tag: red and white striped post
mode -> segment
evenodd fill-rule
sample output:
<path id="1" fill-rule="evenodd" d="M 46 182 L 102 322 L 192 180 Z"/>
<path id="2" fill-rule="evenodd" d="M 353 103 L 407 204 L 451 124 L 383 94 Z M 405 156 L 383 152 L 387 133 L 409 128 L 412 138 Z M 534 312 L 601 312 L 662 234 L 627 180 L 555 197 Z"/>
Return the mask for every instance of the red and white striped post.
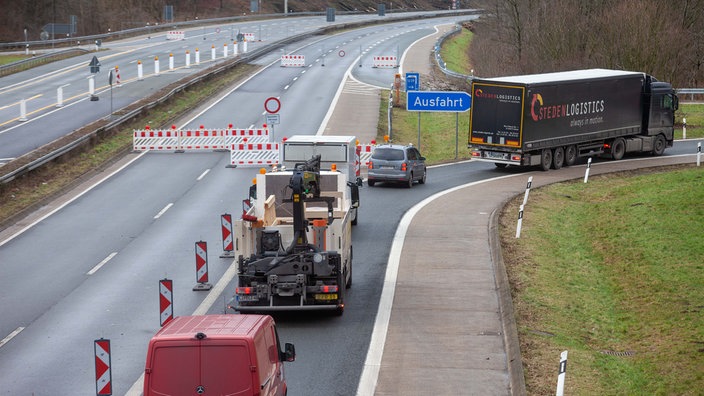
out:
<path id="1" fill-rule="evenodd" d="M 196 277 L 197 283 L 193 288 L 194 291 L 209 290 L 212 288 L 212 285 L 208 283 L 208 274 L 207 251 L 207 242 L 203 241 L 195 242 L 196 273 Z"/>
<path id="2" fill-rule="evenodd" d="M 160 295 L 159 299 L 160 303 L 160 326 L 164 326 L 174 318 L 173 311 L 173 281 L 165 278 L 159 281 L 159 291 Z"/>
<path id="3" fill-rule="evenodd" d="M 234 256 L 233 230 L 232 221 L 232 215 L 227 213 L 221 215 L 221 227 L 223 246 L 223 254 L 219 257 L 224 258 L 233 258 Z"/>
<path id="4" fill-rule="evenodd" d="M 112 384 L 111 361 L 111 357 L 110 340 L 102 338 L 94 341 L 95 370 L 96 376 L 96 395 L 100 396 L 105 395 L 112 395 Z"/>

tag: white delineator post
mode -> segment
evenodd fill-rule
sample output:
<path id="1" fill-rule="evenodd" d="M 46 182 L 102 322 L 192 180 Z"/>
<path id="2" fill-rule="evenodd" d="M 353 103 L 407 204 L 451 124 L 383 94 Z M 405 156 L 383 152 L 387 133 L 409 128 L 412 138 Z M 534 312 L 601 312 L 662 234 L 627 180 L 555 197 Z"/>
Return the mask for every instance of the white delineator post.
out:
<path id="1" fill-rule="evenodd" d="M 683 139 L 686 139 L 686 118 L 683 118 Z"/>
<path id="2" fill-rule="evenodd" d="M 223 58 L 227 58 L 228 54 L 228 46 L 226 42 L 223 46 Z"/>
<path id="3" fill-rule="evenodd" d="M 588 181 L 589 174 L 590 170 L 590 166 L 592 161 L 591 157 L 589 158 L 588 158 L 586 170 L 585 169 L 584 183 L 587 183 Z"/>
<path id="4" fill-rule="evenodd" d="M 186 50 L 186 62 L 185 60 L 186 66 L 184 67 L 189 68 L 190 68 L 190 51 L 188 50 Z"/>
<path id="5" fill-rule="evenodd" d="M 174 60 L 173 55 L 174 54 L 170 53 L 169 58 L 169 71 L 173 71 L 174 69 Z"/>
<path id="6" fill-rule="evenodd" d="M 137 65 L 138 82 L 143 80 L 143 66 L 141 60 L 138 60 Z"/>
<path id="7" fill-rule="evenodd" d="M 556 396 L 564 396 L 564 387 L 566 372 L 567 359 L 568 351 L 562 351 L 561 354 L 559 370 L 557 386 L 556 392 Z"/>
<path id="8" fill-rule="evenodd" d="M 238 43 L 235 39 L 235 41 L 233 41 L 233 56 L 237 56 L 238 54 Z"/>
<path id="9" fill-rule="evenodd" d="M 527 183 L 526 190 L 524 195 L 523 206 L 525 206 L 526 205 L 529 194 L 531 188 L 533 176 L 530 176 Z"/>
<path id="10" fill-rule="evenodd" d="M 521 231 L 522 225 L 522 220 L 524 212 L 524 205 L 521 205 L 519 209 L 518 222 L 517 221 L 516 235 L 515 237 L 516 239 L 520 238 Z"/>
<path id="11" fill-rule="evenodd" d="M 155 69 L 155 73 L 154 73 L 157 77 L 160 73 L 160 69 L 158 56 L 155 56 L 154 61 Z"/>
<path id="12" fill-rule="evenodd" d="M 199 65 L 200 61 L 200 57 L 199 50 L 197 47 L 195 50 L 195 64 L 198 65 Z"/>
<path id="13" fill-rule="evenodd" d="M 700 166 L 701 160 L 701 142 L 698 143 L 697 154 L 697 166 Z"/>
<path id="14" fill-rule="evenodd" d="M 26 110 L 26 100 L 24 99 L 22 99 L 20 103 L 20 116 L 18 120 L 22 122 L 24 122 L 28 120 L 26 115 L 27 111 Z"/>
<path id="15" fill-rule="evenodd" d="M 216 58 L 216 50 L 214 45 L 212 45 L 211 48 L 211 60 L 215 60 Z"/>

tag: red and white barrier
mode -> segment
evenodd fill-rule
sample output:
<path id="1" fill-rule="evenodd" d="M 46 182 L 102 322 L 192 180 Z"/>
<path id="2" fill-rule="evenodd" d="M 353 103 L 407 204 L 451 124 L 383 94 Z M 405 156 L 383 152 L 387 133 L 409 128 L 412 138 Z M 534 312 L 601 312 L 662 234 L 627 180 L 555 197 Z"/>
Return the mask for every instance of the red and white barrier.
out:
<path id="1" fill-rule="evenodd" d="M 96 380 L 96 395 L 100 396 L 103 395 L 112 395 L 112 384 L 111 361 L 111 355 L 110 340 L 102 338 L 94 341 L 95 370 Z"/>
<path id="2" fill-rule="evenodd" d="M 235 129 L 231 127 L 227 129 L 216 129 L 210 130 L 203 128 L 192 130 L 178 130 L 174 128 L 166 130 L 152 130 L 147 128 L 133 131 L 133 150 L 138 151 L 148 150 L 163 151 L 178 151 L 229 150 L 233 144 L 246 143 L 264 143 L 269 141 L 269 129 Z"/>
<path id="3" fill-rule="evenodd" d="M 305 67 L 305 55 L 281 55 L 281 67 Z"/>
<path id="4" fill-rule="evenodd" d="M 177 30 L 179 31 L 168 31 L 166 35 L 166 39 L 169 40 L 185 40 L 185 31 Z"/>
<path id="5" fill-rule="evenodd" d="M 233 230 L 232 219 L 232 215 L 226 213 L 221 215 L 221 227 L 223 246 L 223 254 L 219 257 L 224 258 L 233 258 L 234 256 Z"/>
<path id="6" fill-rule="evenodd" d="M 159 296 L 160 312 L 160 327 L 165 325 L 174 318 L 173 309 L 173 281 L 169 279 L 163 279 L 159 281 L 159 290 L 160 298 Z"/>
<path id="7" fill-rule="evenodd" d="M 196 273 L 196 277 L 197 283 L 193 288 L 194 291 L 209 290 L 212 288 L 212 285 L 208 283 L 208 270 L 207 247 L 207 242 L 203 241 L 195 242 Z"/>
<path id="8" fill-rule="evenodd" d="M 368 163 L 371 157 L 372 152 L 376 144 L 368 144 L 366 145 L 359 145 L 360 151 L 360 166 L 362 165 L 366 167 L 368 166 Z"/>
<path id="9" fill-rule="evenodd" d="M 231 145 L 231 156 L 230 165 L 235 167 L 240 166 L 251 166 L 274 165 L 279 163 L 279 143 L 241 143 Z"/>
<path id="10" fill-rule="evenodd" d="M 398 67 L 397 56 L 373 56 L 373 68 L 393 68 Z"/>
<path id="11" fill-rule="evenodd" d="M 244 37 L 245 40 L 250 41 L 255 41 L 255 34 L 253 33 L 243 33 Z"/>
<path id="12" fill-rule="evenodd" d="M 115 72 L 115 80 L 116 86 L 118 86 L 119 87 L 121 83 L 121 78 L 118 66 L 115 66 L 114 70 Z"/>

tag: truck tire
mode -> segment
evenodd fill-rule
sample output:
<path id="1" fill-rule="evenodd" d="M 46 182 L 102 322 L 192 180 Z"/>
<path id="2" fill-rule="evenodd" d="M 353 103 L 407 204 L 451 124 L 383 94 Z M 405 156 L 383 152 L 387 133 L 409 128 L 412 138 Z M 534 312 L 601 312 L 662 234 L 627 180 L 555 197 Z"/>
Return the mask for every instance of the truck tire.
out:
<path id="1" fill-rule="evenodd" d="M 575 164 L 577 159 L 578 154 L 577 152 L 577 148 L 575 145 L 571 145 L 564 148 L 565 153 L 564 166 L 571 166 Z"/>
<path id="2" fill-rule="evenodd" d="M 653 147 L 652 154 L 655 156 L 660 156 L 664 153 L 666 146 L 667 148 L 667 143 L 665 137 L 662 135 L 658 135 L 655 139 L 653 143 Z"/>
<path id="3" fill-rule="evenodd" d="M 552 168 L 557 170 L 561 168 L 563 168 L 562 167 L 564 163 L 564 148 L 562 147 L 558 147 L 553 150 Z"/>
<path id="4" fill-rule="evenodd" d="M 619 160 L 623 158 L 625 154 L 626 148 L 626 144 L 624 139 L 622 138 L 617 138 L 612 142 L 611 147 L 611 156 L 613 160 Z"/>
<path id="5" fill-rule="evenodd" d="M 543 149 L 541 153 L 541 162 L 540 166 L 543 171 L 547 171 L 551 168 L 553 160 L 552 150 L 550 149 Z"/>
<path id="6" fill-rule="evenodd" d="M 351 225 L 356 226 L 358 223 L 358 208 L 355 208 L 354 211 L 354 217 L 351 221 Z"/>

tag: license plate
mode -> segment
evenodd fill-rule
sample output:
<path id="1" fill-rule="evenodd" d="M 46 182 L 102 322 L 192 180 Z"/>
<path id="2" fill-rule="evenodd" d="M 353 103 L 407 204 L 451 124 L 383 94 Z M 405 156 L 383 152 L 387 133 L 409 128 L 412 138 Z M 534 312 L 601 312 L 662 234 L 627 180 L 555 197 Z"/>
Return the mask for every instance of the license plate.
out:
<path id="1" fill-rule="evenodd" d="M 316 300 L 336 300 L 339 298 L 338 297 L 337 293 L 331 293 L 327 294 L 316 294 L 315 297 Z"/>
<path id="2" fill-rule="evenodd" d="M 240 295 L 237 297 L 238 301 L 245 301 L 243 302 L 252 301 L 259 301 L 259 299 L 257 296 L 253 295 Z"/>
<path id="3" fill-rule="evenodd" d="M 384 166 L 380 166 L 380 169 L 394 169 L 394 166 L 382 165 Z"/>
<path id="4" fill-rule="evenodd" d="M 487 158 L 496 159 L 507 159 L 507 154 L 503 153 L 491 152 L 486 152 L 485 154 Z"/>

